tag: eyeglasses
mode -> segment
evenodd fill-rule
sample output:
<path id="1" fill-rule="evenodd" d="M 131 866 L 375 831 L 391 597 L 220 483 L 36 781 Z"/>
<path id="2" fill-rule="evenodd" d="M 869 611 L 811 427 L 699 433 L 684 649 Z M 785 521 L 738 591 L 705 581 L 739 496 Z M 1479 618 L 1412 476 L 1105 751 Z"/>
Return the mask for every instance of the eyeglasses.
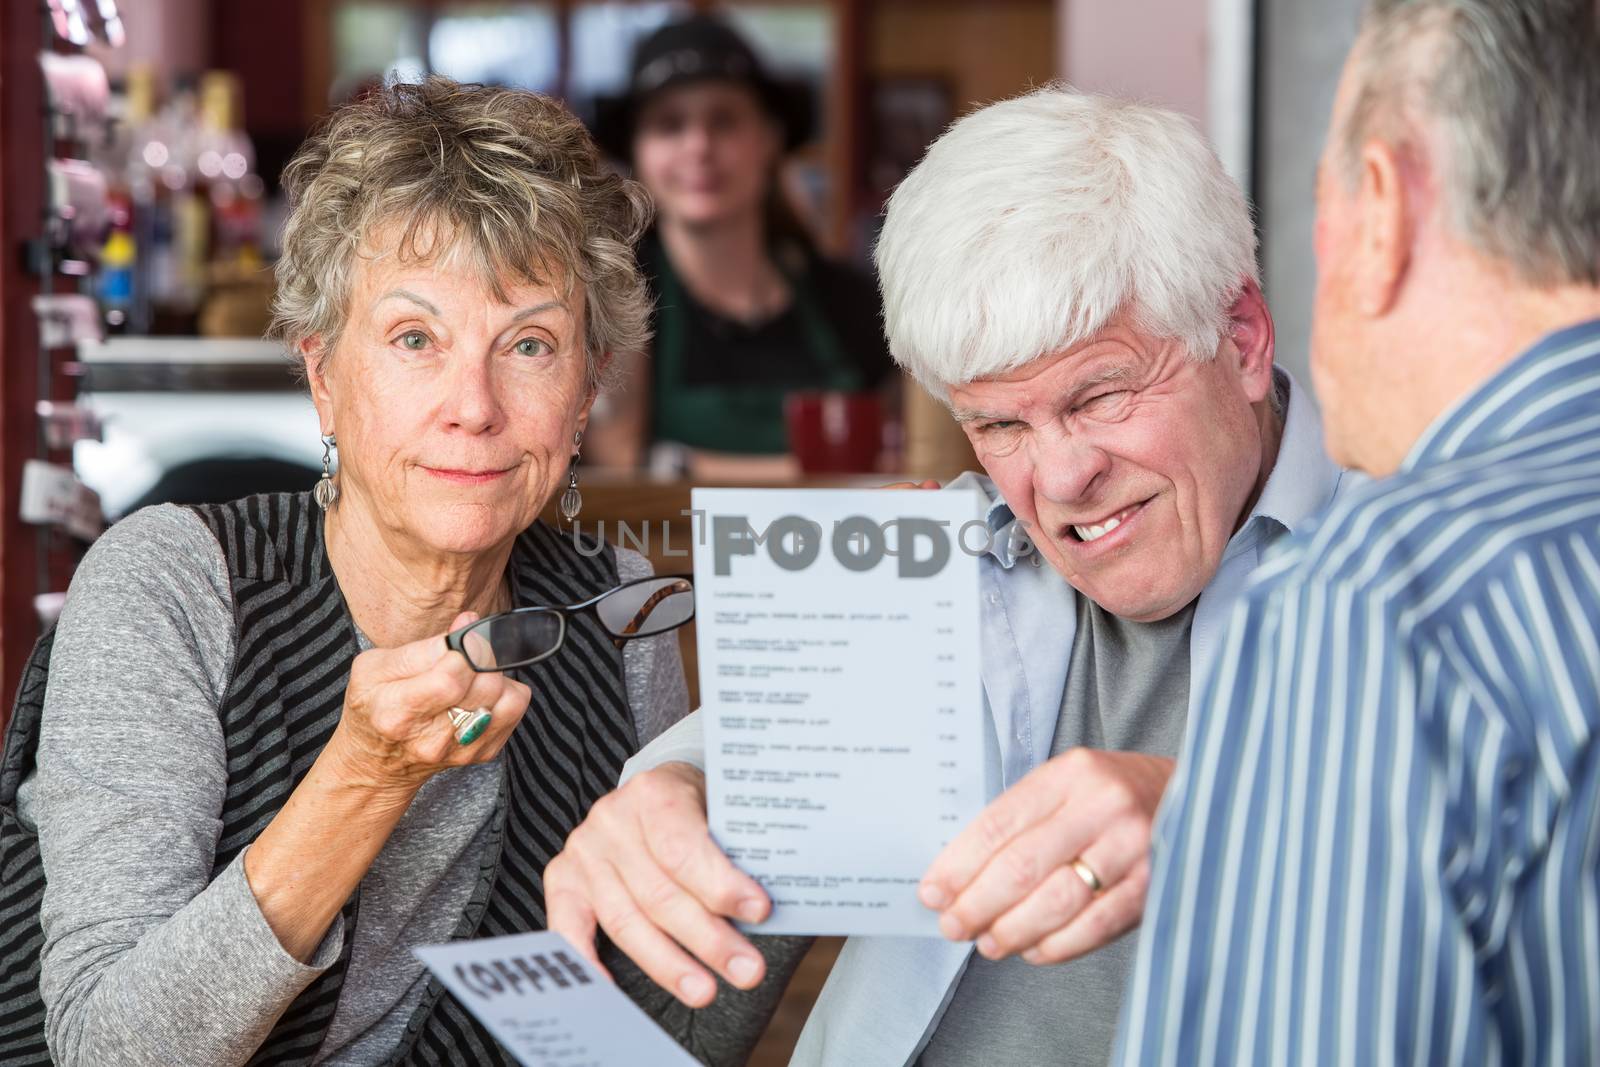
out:
<path id="1" fill-rule="evenodd" d="M 528 666 L 552 656 L 562 647 L 570 618 L 584 613 L 594 616 L 619 650 L 630 639 L 660 635 L 685 624 L 694 617 L 693 581 L 687 576 L 658 576 L 629 581 L 585 602 L 567 606 L 530 606 L 487 617 L 445 636 L 446 644 L 452 650 L 462 653 L 475 672 L 493 672 Z"/>

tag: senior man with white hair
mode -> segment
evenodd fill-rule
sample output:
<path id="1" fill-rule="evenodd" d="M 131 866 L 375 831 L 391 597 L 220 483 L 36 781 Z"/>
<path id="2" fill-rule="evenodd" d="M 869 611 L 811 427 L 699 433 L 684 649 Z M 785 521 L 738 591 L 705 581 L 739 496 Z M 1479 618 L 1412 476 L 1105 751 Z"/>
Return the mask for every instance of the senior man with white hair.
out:
<path id="1" fill-rule="evenodd" d="M 877 254 L 893 357 L 955 412 L 988 475 L 978 480 L 991 499 L 992 554 L 983 560 L 981 639 L 991 805 L 933 863 L 919 891 L 949 940 L 855 937 L 847 943 L 799 1043 L 796 1064 L 1103 1064 L 1108 1059 L 1134 939 L 1116 940 L 1140 921 L 1148 876 L 1149 831 L 1182 741 L 1191 694 L 1216 653 L 1221 620 L 1269 544 L 1325 509 L 1343 478 L 1321 449 L 1321 425 L 1304 392 L 1274 366 L 1274 328 L 1257 283 L 1254 234 L 1245 198 L 1186 119 L 1155 108 L 1053 87 L 980 110 L 952 126 L 892 197 Z M 715 985 L 694 957 L 740 988 L 762 978 L 762 957 L 724 918 L 761 919 L 770 906 L 760 887 L 729 863 L 707 834 L 699 725 L 694 719 L 639 753 L 622 788 L 600 802 L 545 873 L 551 927 L 587 947 L 599 926 L 655 980 L 695 1007 L 711 1001 Z"/>

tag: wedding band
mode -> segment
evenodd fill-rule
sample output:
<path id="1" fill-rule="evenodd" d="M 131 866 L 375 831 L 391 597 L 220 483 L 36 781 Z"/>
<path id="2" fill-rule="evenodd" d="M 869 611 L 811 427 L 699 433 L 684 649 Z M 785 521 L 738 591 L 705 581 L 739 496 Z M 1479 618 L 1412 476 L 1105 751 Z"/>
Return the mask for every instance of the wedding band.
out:
<path id="1" fill-rule="evenodd" d="M 1085 884 L 1092 894 L 1099 894 L 1104 888 L 1102 881 L 1091 867 L 1080 858 L 1072 860 L 1069 866 Z"/>
<path id="2" fill-rule="evenodd" d="M 464 746 L 470 744 L 481 736 L 492 721 L 492 713 L 487 709 L 482 708 L 471 711 L 453 705 L 448 711 L 448 715 L 454 727 L 454 735 L 458 743 Z"/>

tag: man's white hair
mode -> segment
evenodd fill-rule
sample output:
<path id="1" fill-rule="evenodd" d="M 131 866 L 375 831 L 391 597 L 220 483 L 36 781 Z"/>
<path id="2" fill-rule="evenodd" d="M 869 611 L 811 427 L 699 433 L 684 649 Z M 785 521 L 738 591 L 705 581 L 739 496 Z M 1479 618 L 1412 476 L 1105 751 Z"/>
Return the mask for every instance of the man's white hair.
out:
<path id="1" fill-rule="evenodd" d="M 1229 309 L 1247 280 L 1258 280 L 1255 233 L 1245 197 L 1191 122 L 1172 111 L 1052 85 L 978 110 L 949 127 L 892 195 L 874 256 L 883 290 L 887 339 L 893 358 L 941 400 L 948 387 L 1004 373 L 1087 340 L 1125 307 L 1142 331 L 1183 342 L 1195 360 L 1213 357 L 1226 327 Z"/>

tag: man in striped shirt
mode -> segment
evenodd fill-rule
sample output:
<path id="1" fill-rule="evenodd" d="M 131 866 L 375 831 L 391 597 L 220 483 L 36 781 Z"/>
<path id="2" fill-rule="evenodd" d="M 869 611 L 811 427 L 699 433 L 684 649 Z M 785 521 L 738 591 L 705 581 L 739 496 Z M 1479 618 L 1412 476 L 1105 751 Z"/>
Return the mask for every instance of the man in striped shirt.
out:
<path id="1" fill-rule="evenodd" d="M 1345 73 L 1319 178 L 1313 367 L 1332 455 L 1380 479 L 1346 496 L 1264 568 L 1236 611 L 1160 817 L 1141 951 L 1124 1011 L 1117 1055 L 1123 1063 L 1600 1063 L 1600 751 L 1591 740 L 1600 721 L 1600 48 L 1595 0 L 1375 0 Z"/>

